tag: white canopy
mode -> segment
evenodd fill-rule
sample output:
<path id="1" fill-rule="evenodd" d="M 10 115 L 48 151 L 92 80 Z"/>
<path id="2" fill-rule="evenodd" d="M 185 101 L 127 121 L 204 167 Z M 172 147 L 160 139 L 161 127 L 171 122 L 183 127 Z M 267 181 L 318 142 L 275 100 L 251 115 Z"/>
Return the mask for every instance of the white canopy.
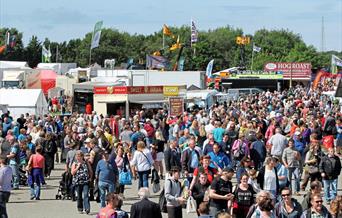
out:
<path id="1" fill-rule="evenodd" d="M 27 67 L 28 67 L 28 66 L 27 62 L 15 61 L 0 61 L 0 69 L 13 68 L 23 68 L 23 69 Z"/>
<path id="2" fill-rule="evenodd" d="M 13 117 L 18 117 L 22 114 L 28 113 L 37 115 L 41 116 L 48 113 L 48 105 L 44 95 L 41 89 L 0 89 L 0 105 L 7 105 L 7 107 Z"/>

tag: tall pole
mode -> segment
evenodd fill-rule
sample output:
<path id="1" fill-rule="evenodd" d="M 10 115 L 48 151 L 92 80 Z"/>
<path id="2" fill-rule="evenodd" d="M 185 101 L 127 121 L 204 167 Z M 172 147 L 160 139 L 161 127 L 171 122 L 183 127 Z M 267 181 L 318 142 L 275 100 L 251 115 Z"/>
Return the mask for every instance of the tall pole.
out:
<path id="1" fill-rule="evenodd" d="M 251 71 L 253 71 L 253 67 L 254 55 L 254 42 L 253 44 L 252 53 L 251 66 Z"/>
<path id="2" fill-rule="evenodd" d="M 90 48 L 89 62 L 89 67 L 91 65 L 91 61 L 92 49 Z"/>
<path id="3" fill-rule="evenodd" d="M 162 42 L 163 50 L 164 52 L 165 44 L 165 36 L 163 31 L 162 33 L 163 37 Z"/>
<path id="4" fill-rule="evenodd" d="M 57 43 L 56 52 L 56 63 L 58 63 L 58 45 Z"/>
<path id="5" fill-rule="evenodd" d="M 322 16 L 322 18 L 321 23 L 322 21 L 321 26 L 321 52 L 324 52 L 325 43 L 324 42 L 325 38 L 324 40 L 324 16 Z"/>
<path id="6" fill-rule="evenodd" d="M 290 71 L 290 88 L 292 88 L 292 62 L 289 64 L 291 64 Z"/>

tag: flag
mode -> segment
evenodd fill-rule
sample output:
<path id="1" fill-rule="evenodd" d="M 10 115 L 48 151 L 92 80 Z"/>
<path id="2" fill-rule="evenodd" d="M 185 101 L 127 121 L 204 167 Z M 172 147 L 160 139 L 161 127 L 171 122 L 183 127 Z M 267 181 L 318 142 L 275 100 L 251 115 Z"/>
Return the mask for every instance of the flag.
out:
<path id="1" fill-rule="evenodd" d="M 169 50 L 171 51 L 181 48 L 181 44 L 179 38 L 179 34 L 176 42 L 176 43 L 171 46 Z"/>
<path id="2" fill-rule="evenodd" d="M 16 44 L 16 35 L 12 35 L 10 38 L 9 44 L 10 48 L 14 48 Z"/>
<path id="3" fill-rule="evenodd" d="M 176 70 L 181 71 L 185 70 L 184 69 L 184 65 L 185 59 L 184 57 L 180 57 L 178 64 L 178 69 Z"/>
<path id="4" fill-rule="evenodd" d="M 91 48 L 91 49 L 95 48 L 99 46 L 100 39 L 102 26 L 103 25 L 103 21 L 100 21 L 96 23 L 94 29 L 92 37 Z"/>
<path id="5" fill-rule="evenodd" d="M 5 45 L 8 46 L 10 45 L 10 32 L 6 32 L 6 38 Z"/>
<path id="6" fill-rule="evenodd" d="M 163 27 L 163 34 L 169 36 L 173 36 L 172 32 L 171 31 L 168 26 L 164 24 Z"/>
<path id="7" fill-rule="evenodd" d="M 48 63 L 50 62 L 51 54 L 50 50 L 47 50 L 45 46 L 46 45 L 43 45 L 42 50 L 42 63 Z"/>
<path id="8" fill-rule="evenodd" d="M 261 47 L 258 47 L 253 44 L 253 51 L 256 52 L 260 52 L 261 51 Z"/>
<path id="9" fill-rule="evenodd" d="M 2 45 L 4 46 L 0 46 L 0 54 L 2 54 L 6 49 L 6 45 Z"/>
<path id="10" fill-rule="evenodd" d="M 212 76 L 212 72 L 214 60 L 213 58 L 208 64 L 206 70 L 206 74 L 208 78 L 211 78 Z"/>
<path id="11" fill-rule="evenodd" d="M 198 40 L 198 32 L 195 24 L 194 21 L 191 21 L 191 43 L 196 43 Z"/>
<path id="12" fill-rule="evenodd" d="M 149 69 L 165 69 L 169 68 L 170 64 L 170 63 L 165 57 L 161 56 L 146 55 L 146 68 Z"/>

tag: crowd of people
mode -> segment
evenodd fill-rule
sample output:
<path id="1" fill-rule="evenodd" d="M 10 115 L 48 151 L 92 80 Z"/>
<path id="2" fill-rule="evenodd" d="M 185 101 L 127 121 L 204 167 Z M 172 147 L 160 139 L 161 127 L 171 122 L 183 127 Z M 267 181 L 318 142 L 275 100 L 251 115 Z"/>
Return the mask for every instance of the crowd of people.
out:
<path id="1" fill-rule="evenodd" d="M 97 217 L 128 217 L 128 213 L 121 210 L 125 197 L 125 186 L 137 181 L 141 201 L 131 205 L 130 217 L 162 217 L 161 212 L 166 212 L 170 218 L 181 218 L 183 208 L 199 217 L 235 217 L 239 218 L 254 217 L 340 217 L 342 209 L 342 197 L 337 195 L 338 177 L 341 171 L 342 125 L 342 117 L 339 103 L 331 100 L 319 90 L 310 91 L 299 86 L 290 90 L 258 93 L 244 96 L 235 101 L 214 104 L 208 110 L 195 107 L 176 117 L 169 117 L 166 110 L 140 110 L 126 118 L 119 116 L 103 116 L 94 112 L 90 115 L 79 114 L 75 113 L 70 116 L 46 115 L 40 118 L 27 114 L 20 117 L 15 121 L 8 112 L 2 115 L 0 173 L 0 208 L 2 217 L 6 217 L 6 203 L 9 197 L 10 189 L 19 189 L 22 176 L 26 175 L 30 191 L 29 195 L 31 200 L 40 200 L 41 187 L 50 176 L 56 162 L 65 163 L 65 172 L 61 178 L 65 185 L 64 196 L 77 202 L 76 207 L 79 213 L 91 213 L 90 201 L 96 200 L 102 208 Z M 158 204 L 148 200 L 152 188 L 155 193 L 162 191 Z M 309 190 L 301 203 L 293 197 L 301 195 L 301 190 Z M 158 187 L 159 180 L 164 180 L 163 187 Z M 149 184 L 151 173 L 154 180 Z"/>

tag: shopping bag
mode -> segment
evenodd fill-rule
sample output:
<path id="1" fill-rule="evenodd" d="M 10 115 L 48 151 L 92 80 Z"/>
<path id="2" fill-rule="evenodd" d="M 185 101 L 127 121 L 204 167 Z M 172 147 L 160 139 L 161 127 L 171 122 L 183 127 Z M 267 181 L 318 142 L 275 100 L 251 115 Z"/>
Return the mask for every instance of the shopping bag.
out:
<path id="1" fill-rule="evenodd" d="M 186 209 L 187 213 L 196 213 L 196 210 L 197 206 L 195 201 L 192 196 L 190 196 L 187 201 L 187 204 Z"/>
<path id="2" fill-rule="evenodd" d="M 132 179 L 131 172 L 129 171 L 121 171 L 119 174 L 119 181 L 120 185 L 132 185 Z"/>

